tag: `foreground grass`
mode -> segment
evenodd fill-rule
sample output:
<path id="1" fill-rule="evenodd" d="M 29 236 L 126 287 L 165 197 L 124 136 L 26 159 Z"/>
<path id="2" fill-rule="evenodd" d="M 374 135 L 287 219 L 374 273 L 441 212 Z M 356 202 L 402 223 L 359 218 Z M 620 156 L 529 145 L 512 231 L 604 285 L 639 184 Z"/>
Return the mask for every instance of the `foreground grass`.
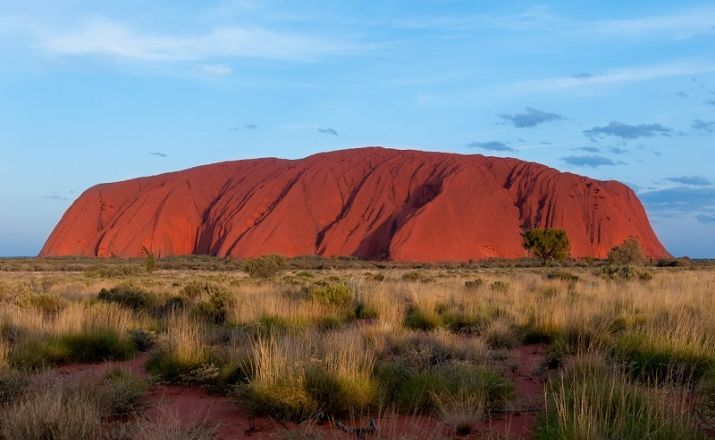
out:
<path id="1" fill-rule="evenodd" d="M 46 422 L 63 438 L 107 430 L 108 417 L 128 418 L 135 436 L 167 438 L 139 416 L 136 402 L 145 389 L 120 373 L 99 388 L 116 392 L 114 407 L 85 405 L 98 399 L 67 389 L 52 388 L 66 407 L 88 423 L 64 426 L 54 413 L 58 410 L 44 393 L 30 390 L 27 373 L 58 365 L 128 359 L 141 350 L 152 351 L 146 369 L 162 381 L 206 387 L 211 391 L 232 397 L 253 415 L 289 421 L 348 420 L 378 414 L 425 415 L 439 420 L 453 432 L 466 433 L 502 413 L 518 409 L 520 396 L 513 391 L 514 349 L 522 344 L 543 343 L 550 347 L 545 372 L 545 406 L 536 431 L 539 438 L 573 439 L 702 438 L 704 426 L 711 424 L 715 398 L 715 273 L 707 270 L 641 269 L 650 275 L 612 279 L 615 272 L 599 269 L 479 269 L 472 267 L 416 269 L 287 270 L 270 279 L 248 277 L 242 272 L 161 271 L 150 276 L 112 266 L 112 273 L 8 273 L 0 277 L 0 404 L 7 419 L 2 429 Z M 182 425 L 165 416 L 163 433 L 196 431 L 209 438 L 216 429 L 206 424 Z M 12 431 L 13 438 L 34 438 L 34 431 Z"/>

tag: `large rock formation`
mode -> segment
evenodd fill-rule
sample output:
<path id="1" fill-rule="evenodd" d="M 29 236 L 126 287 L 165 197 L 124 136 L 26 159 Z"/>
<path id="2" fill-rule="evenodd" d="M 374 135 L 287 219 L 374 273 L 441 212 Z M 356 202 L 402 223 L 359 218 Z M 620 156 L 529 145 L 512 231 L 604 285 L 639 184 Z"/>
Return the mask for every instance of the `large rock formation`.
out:
<path id="1" fill-rule="evenodd" d="M 202 254 L 236 257 L 251 257 L 265 254 L 342 256 L 409 261 L 451 261 L 497 257 L 512 258 L 525 256 L 519 232 L 532 227 L 554 227 L 566 229 L 572 242 L 572 256 L 605 257 L 610 249 L 632 235 L 638 238 L 646 255 L 657 258 L 668 255 L 650 227 L 645 211 L 633 191 L 617 181 L 599 181 L 514 159 L 376 148 L 363 148 L 318 154 L 297 161 L 271 158 L 218 163 L 181 171 L 92 187 L 79 197 L 66 212 L 41 251 L 41 256 L 140 256 L 143 246 L 160 256 Z"/>

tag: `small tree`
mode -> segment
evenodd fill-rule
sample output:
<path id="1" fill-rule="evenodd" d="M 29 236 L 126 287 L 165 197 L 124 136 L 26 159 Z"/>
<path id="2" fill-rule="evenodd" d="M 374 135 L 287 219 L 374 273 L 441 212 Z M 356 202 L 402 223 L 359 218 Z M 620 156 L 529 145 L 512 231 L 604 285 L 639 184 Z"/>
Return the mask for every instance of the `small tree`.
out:
<path id="1" fill-rule="evenodd" d="M 571 247 L 569 239 L 566 231 L 562 229 L 540 228 L 534 228 L 522 233 L 523 247 L 528 251 L 530 255 L 539 259 L 545 264 L 550 261 L 564 261 L 569 255 Z"/>
<path id="2" fill-rule="evenodd" d="M 638 238 L 634 237 L 630 237 L 620 244 L 614 247 L 609 251 L 608 258 L 609 265 L 632 265 L 643 264 L 644 258 Z"/>
<path id="3" fill-rule="evenodd" d="M 142 247 L 142 252 L 144 256 L 144 264 L 145 268 L 148 273 L 152 273 L 155 269 L 156 264 L 156 260 L 154 254 L 145 246 Z"/>

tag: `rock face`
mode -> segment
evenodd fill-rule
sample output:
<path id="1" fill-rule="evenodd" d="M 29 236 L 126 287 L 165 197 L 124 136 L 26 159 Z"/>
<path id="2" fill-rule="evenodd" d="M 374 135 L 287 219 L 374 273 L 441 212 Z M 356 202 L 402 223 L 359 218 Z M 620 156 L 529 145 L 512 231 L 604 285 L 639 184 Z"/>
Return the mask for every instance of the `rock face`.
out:
<path id="1" fill-rule="evenodd" d="M 144 246 L 159 256 L 202 254 L 236 257 L 251 257 L 265 254 L 343 256 L 406 261 L 464 261 L 472 259 L 525 257 L 519 232 L 530 227 L 554 227 L 567 229 L 572 245 L 572 257 L 605 257 L 610 249 L 632 235 L 638 238 L 647 257 L 663 257 L 668 255 L 651 228 L 644 210 L 636 195 L 626 186 L 614 181 L 599 181 L 514 159 L 389 149 L 373 147 L 317 154 L 297 161 L 271 158 L 220 163 L 154 176 L 98 185 L 87 190 L 68 209 L 42 249 L 41 256 L 140 256 Z"/>

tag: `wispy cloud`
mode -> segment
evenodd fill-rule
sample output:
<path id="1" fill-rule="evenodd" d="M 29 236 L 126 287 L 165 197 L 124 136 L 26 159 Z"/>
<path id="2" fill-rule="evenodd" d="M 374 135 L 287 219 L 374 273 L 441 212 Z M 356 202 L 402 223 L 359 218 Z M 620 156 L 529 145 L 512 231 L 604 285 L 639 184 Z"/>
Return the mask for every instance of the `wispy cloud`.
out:
<path id="1" fill-rule="evenodd" d="M 197 70 L 200 74 L 216 77 L 222 77 L 229 76 L 234 72 L 230 66 L 223 64 L 207 64 L 198 67 Z"/>
<path id="2" fill-rule="evenodd" d="M 252 123 L 247 123 L 233 127 L 233 130 L 255 130 L 259 128 L 258 124 Z"/>
<path id="3" fill-rule="evenodd" d="M 671 188 L 646 192 L 640 194 L 641 199 L 653 212 L 664 213 L 681 213 L 690 214 L 696 212 L 701 212 L 711 209 L 715 206 L 715 188 L 707 187 L 678 186 Z"/>
<path id="4" fill-rule="evenodd" d="M 681 184 L 695 186 L 707 186 L 711 184 L 709 180 L 703 177 L 697 176 L 680 176 L 678 177 L 670 177 L 666 179 L 668 181 Z"/>
<path id="5" fill-rule="evenodd" d="M 149 154 L 153 156 L 164 158 L 165 158 L 169 156 L 165 153 L 161 152 L 150 152 Z"/>
<path id="6" fill-rule="evenodd" d="M 696 215 L 696 219 L 701 223 L 708 224 L 715 224 L 715 215 L 707 214 L 698 214 L 700 215 Z"/>
<path id="7" fill-rule="evenodd" d="M 367 46 L 354 43 L 341 41 L 337 38 L 327 38 L 248 27 L 218 27 L 202 34 L 166 34 L 145 32 L 133 28 L 123 23 L 106 19 L 93 19 L 74 29 L 45 35 L 41 39 L 40 47 L 50 54 L 57 56 L 95 56 L 142 61 L 175 61 L 198 60 L 215 58 L 250 57 L 289 60 L 307 60 L 326 55 L 359 51 Z M 208 70 L 221 73 L 227 72 L 225 68 L 213 66 Z"/>
<path id="8" fill-rule="evenodd" d="M 604 73 L 585 76 L 566 76 L 522 81 L 515 85 L 522 90 L 539 90 L 543 91 L 575 88 L 582 87 L 637 82 L 663 78 L 695 75 L 715 72 L 715 64 L 690 61 L 675 61 L 669 63 L 657 65 L 639 66 L 613 70 Z"/>
<path id="9" fill-rule="evenodd" d="M 323 134 L 331 135 L 333 136 L 337 136 L 339 135 L 337 131 L 335 129 L 331 128 L 318 128 L 317 131 Z"/>
<path id="10" fill-rule="evenodd" d="M 697 119 L 692 121 L 691 127 L 692 129 L 709 133 L 715 132 L 715 121 L 705 121 Z"/>
<path id="11" fill-rule="evenodd" d="M 472 142 L 467 145 L 467 148 L 476 148 L 493 151 L 501 151 L 516 152 L 516 149 L 503 142 L 497 141 L 490 141 L 488 142 Z"/>
<path id="12" fill-rule="evenodd" d="M 561 115 L 542 111 L 533 108 L 527 107 L 524 112 L 512 114 L 503 114 L 499 115 L 501 118 L 510 122 L 516 127 L 520 128 L 527 127 L 533 127 L 546 122 L 556 121 L 564 119 Z"/>
<path id="13" fill-rule="evenodd" d="M 607 150 L 610 152 L 614 154 L 620 155 L 628 153 L 628 150 L 618 147 L 611 147 Z"/>
<path id="14" fill-rule="evenodd" d="M 548 30 L 550 34 L 567 35 L 573 38 L 581 36 L 592 39 L 596 37 L 607 38 L 639 38 L 648 37 L 660 39 L 683 39 L 701 35 L 714 34 L 713 23 L 715 19 L 715 7 L 703 7 L 674 9 L 661 14 L 645 15 L 633 17 L 585 20 L 561 16 L 544 6 L 535 6 L 518 13 L 501 15 L 489 14 L 452 15 L 423 17 L 402 18 L 389 22 L 394 27 L 417 30 L 452 31 L 461 31 L 479 29 L 499 29 L 515 32 L 522 32 Z"/>
<path id="15" fill-rule="evenodd" d="M 69 199 L 66 197 L 62 196 L 58 194 L 50 194 L 46 195 L 43 195 L 42 198 L 50 200 L 62 201 L 66 201 Z"/>
<path id="16" fill-rule="evenodd" d="M 584 155 L 582 156 L 569 156 L 561 158 L 563 161 L 570 165 L 581 167 L 589 167 L 596 168 L 602 166 L 613 166 L 618 164 L 605 156 L 593 155 Z"/>
<path id="17" fill-rule="evenodd" d="M 592 146 L 585 146 L 583 147 L 578 147 L 574 149 L 576 150 L 585 151 L 587 152 L 596 153 L 600 152 L 600 149 L 598 147 Z"/>
<path id="18" fill-rule="evenodd" d="M 614 136 L 626 139 L 635 139 L 641 137 L 653 137 L 658 135 L 667 136 L 671 134 L 673 130 L 660 124 L 647 124 L 631 125 L 616 121 L 611 121 L 607 126 L 597 127 L 582 131 L 585 135 L 591 138 L 606 136 Z"/>

